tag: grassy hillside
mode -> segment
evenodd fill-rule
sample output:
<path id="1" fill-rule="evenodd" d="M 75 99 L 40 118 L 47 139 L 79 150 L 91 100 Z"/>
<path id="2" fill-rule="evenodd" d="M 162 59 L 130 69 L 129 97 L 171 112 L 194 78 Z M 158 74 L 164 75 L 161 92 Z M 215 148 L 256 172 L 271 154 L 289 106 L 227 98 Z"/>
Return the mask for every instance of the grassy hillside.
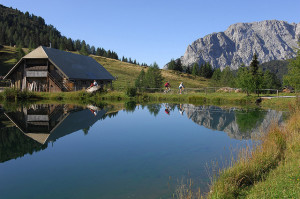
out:
<path id="1" fill-rule="evenodd" d="M 113 82 L 114 89 L 121 90 L 129 86 L 133 86 L 135 80 L 139 74 L 142 69 L 147 70 L 147 67 L 143 67 L 136 65 L 124 62 L 117 60 L 104 57 L 91 55 L 91 56 L 108 70 L 113 76 L 117 77 L 117 80 Z M 176 88 L 178 87 L 181 81 L 184 82 L 185 87 L 194 88 L 198 88 L 207 87 L 209 84 L 209 80 L 201 77 L 195 77 L 191 75 L 178 72 L 174 71 L 170 71 L 162 70 L 162 74 L 165 81 L 170 81 L 171 87 Z M 17 55 L 16 48 L 7 46 L 3 46 L 0 50 L 0 75 L 3 76 L 15 65 L 17 61 Z M 28 49 L 23 49 L 26 51 Z M 78 53 L 77 51 L 73 53 Z"/>
<path id="2" fill-rule="evenodd" d="M 114 88 L 120 90 L 124 89 L 126 87 L 134 85 L 134 82 L 137 77 L 142 69 L 147 70 L 147 67 L 143 67 L 136 65 L 131 64 L 108 58 L 97 56 L 91 56 L 107 69 L 113 76 L 117 77 L 117 80 L 113 84 Z M 165 80 L 170 82 L 172 88 L 177 88 L 182 81 L 186 87 L 193 88 L 197 88 L 208 87 L 209 83 L 209 80 L 202 77 L 195 77 L 191 75 L 173 71 L 162 70 L 162 75 Z"/>
<path id="3" fill-rule="evenodd" d="M 113 76 L 117 77 L 117 80 L 113 82 L 113 87 L 117 90 L 123 90 L 129 86 L 133 86 L 136 79 L 142 69 L 147 70 L 147 67 L 144 67 L 113 59 L 100 56 L 90 55 L 108 70 Z M 165 81 L 170 81 L 171 87 L 177 89 L 181 81 L 184 82 L 185 88 L 199 88 L 208 87 L 211 85 L 210 80 L 199 76 L 194 77 L 194 76 L 176 71 L 162 70 L 162 75 Z M 0 46 L 0 76 L 4 76 L 14 64 L 19 60 L 17 60 L 18 54 L 17 56 L 16 48 L 7 46 Z M 263 69 L 268 69 L 277 74 L 281 78 L 286 73 L 287 69 L 287 61 L 273 61 L 266 63 L 262 64 Z M 24 48 L 23 50 L 27 52 L 29 50 Z M 78 53 L 76 50 L 72 53 Z"/>
<path id="4" fill-rule="evenodd" d="M 4 76 L 15 64 L 17 61 L 17 57 L 16 48 L 7 46 L 0 46 L 0 76 Z"/>

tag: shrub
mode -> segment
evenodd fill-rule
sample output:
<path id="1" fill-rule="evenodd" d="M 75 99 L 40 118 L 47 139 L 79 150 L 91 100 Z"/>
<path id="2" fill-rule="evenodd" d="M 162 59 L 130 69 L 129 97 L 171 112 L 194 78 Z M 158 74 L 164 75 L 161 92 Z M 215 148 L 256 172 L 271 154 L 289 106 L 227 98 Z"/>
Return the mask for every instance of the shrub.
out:
<path id="1" fill-rule="evenodd" d="M 18 93 L 19 91 L 13 88 L 8 88 L 4 90 L 3 93 L 5 99 L 16 99 L 18 95 Z"/>
<path id="2" fill-rule="evenodd" d="M 135 87 L 128 87 L 126 91 L 126 95 L 130 97 L 132 97 L 136 96 L 137 92 L 137 88 Z"/>

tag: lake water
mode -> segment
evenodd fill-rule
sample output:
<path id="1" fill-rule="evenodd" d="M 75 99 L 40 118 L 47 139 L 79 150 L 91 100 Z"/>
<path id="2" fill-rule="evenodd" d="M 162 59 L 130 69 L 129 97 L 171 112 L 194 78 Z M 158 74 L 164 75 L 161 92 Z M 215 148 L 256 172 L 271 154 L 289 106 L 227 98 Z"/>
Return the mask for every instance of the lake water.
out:
<path id="1" fill-rule="evenodd" d="M 256 109 L 248 110 L 242 110 L 234 108 L 222 108 L 214 106 L 197 106 L 185 104 L 161 104 L 137 105 L 133 102 L 97 107 L 94 106 L 82 107 L 74 105 L 32 105 L 13 109 L 1 109 L 0 136 L 0 198 L 8 199 L 13 198 L 45 198 L 148 198 L 172 198 L 181 183 L 191 180 L 195 189 L 199 187 L 202 192 L 207 191 L 212 170 L 228 165 L 231 158 L 236 156 L 238 149 L 254 144 L 261 128 L 266 129 L 272 121 L 281 122 L 283 113 L 270 110 L 264 111 Z"/>

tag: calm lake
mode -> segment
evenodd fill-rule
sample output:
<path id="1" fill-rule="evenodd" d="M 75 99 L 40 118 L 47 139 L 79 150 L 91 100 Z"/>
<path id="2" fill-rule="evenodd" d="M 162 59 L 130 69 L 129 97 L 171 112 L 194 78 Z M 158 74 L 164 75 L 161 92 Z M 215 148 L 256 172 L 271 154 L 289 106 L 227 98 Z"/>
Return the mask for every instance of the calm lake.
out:
<path id="1" fill-rule="evenodd" d="M 186 104 L 160 104 L 136 105 L 133 101 L 123 104 L 81 107 L 74 105 L 47 104 L 31 105 L 25 107 L 1 108 L 0 117 L 0 194 L 2 199 L 19 198 L 43 199 L 64 198 L 167 198 L 176 197 L 176 191 L 179 185 L 191 180 L 195 189 L 200 187 L 201 192 L 208 191 L 210 180 L 214 170 L 229 164 L 231 158 L 236 157 L 238 150 L 256 143 L 261 129 L 267 129 L 272 121 L 281 122 L 283 118 L 283 113 L 271 110 L 224 108 L 213 106 L 198 106 Z"/>

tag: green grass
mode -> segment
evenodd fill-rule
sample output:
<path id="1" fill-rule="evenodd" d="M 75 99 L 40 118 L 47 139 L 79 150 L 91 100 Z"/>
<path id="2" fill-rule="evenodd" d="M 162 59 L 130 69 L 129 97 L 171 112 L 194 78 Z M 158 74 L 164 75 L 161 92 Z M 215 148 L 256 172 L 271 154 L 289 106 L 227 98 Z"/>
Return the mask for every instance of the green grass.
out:
<path id="1" fill-rule="evenodd" d="M 113 81 L 113 87 L 117 90 L 126 90 L 127 87 L 134 85 L 135 80 L 139 74 L 142 69 L 147 70 L 147 67 L 143 67 L 113 59 L 103 57 L 99 56 L 89 55 L 102 65 L 115 77 L 117 77 L 117 81 Z M 195 77 L 191 75 L 175 71 L 161 70 L 163 78 L 171 84 L 172 88 L 178 88 L 180 82 L 184 82 L 185 87 L 195 88 L 199 88 L 208 87 L 210 84 L 210 80 L 202 77 Z M 0 75 L 4 75 L 18 62 L 17 58 L 18 56 L 15 47 L 4 46 L 4 48 L 0 49 Z M 28 49 L 22 49 L 26 52 L 28 52 Z M 72 53 L 78 53 L 77 51 Z"/>
<path id="2" fill-rule="evenodd" d="M 254 184 L 254 186 L 244 192 L 246 198 L 252 199 L 257 198 L 300 198 L 300 159 L 299 161 L 300 153 L 300 109 L 296 107 L 296 111 L 291 109 L 292 115 L 286 124 L 285 130 L 286 138 L 286 149 L 284 152 L 284 157 L 282 161 L 278 164 L 277 168 L 271 171 L 264 181 L 260 181 Z"/>
<path id="3" fill-rule="evenodd" d="M 18 60 L 17 59 L 17 55 L 16 48 L 8 46 L 4 46 L 4 48 L 1 48 L 0 51 L 0 75 L 2 76 L 6 75 L 9 70 L 16 64 Z"/>
<path id="4" fill-rule="evenodd" d="M 262 103 L 260 104 L 262 108 L 269 108 L 275 110 L 283 110 L 288 111 L 290 107 L 295 106 L 296 102 L 296 98 L 274 98 L 270 99 L 266 99 L 262 100 Z"/>
<path id="5" fill-rule="evenodd" d="M 255 103 L 257 97 L 253 95 L 249 96 L 243 93 L 194 93 L 196 92 L 185 93 L 181 95 L 177 93 L 168 93 L 166 94 L 162 92 L 152 93 L 139 93 L 134 97 L 130 97 L 126 95 L 124 91 L 111 91 L 98 93 L 94 94 L 90 94 L 83 91 L 50 93 L 48 92 L 23 92 L 17 91 L 13 89 L 9 89 L 5 92 L 0 93 L 0 100 L 2 101 L 35 100 L 39 100 L 58 101 L 68 103 L 79 103 L 83 104 L 88 103 L 96 103 L 100 101 L 135 101 L 138 103 L 148 102 L 165 103 L 178 103 L 201 104 L 214 105 L 225 106 L 223 105 L 232 106 L 249 106 L 258 107 Z M 278 110 L 286 110 L 295 103 L 295 98 L 275 98 L 277 99 L 265 100 L 261 103 L 261 107 L 266 109 L 270 108 Z"/>
<path id="6" fill-rule="evenodd" d="M 183 95 L 178 94 L 174 94 L 154 93 L 146 93 L 142 95 L 141 94 L 140 98 L 145 101 L 169 102 L 187 103 L 196 104 L 209 104 L 220 105 L 224 104 L 231 105 L 245 105 L 254 104 L 256 97 L 250 96 L 245 95 L 247 94 L 239 93 L 206 93 L 208 94 L 202 93 L 195 93 L 181 94 Z"/>
<path id="7" fill-rule="evenodd" d="M 139 74 L 142 69 L 147 70 L 147 67 L 143 67 L 136 65 L 127 63 L 112 59 L 99 56 L 91 56 L 98 62 L 102 65 L 115 77 L 117 77 L 117 80 L 113 82 L 113 87 L 117 90 L 124 90 L 130 86 L 134 86 L 135 79 L 137 78 Z M 201 88 L 208 87 L 210 83 L 210 80 L 202 77 L 195 77 L 191 75 L 175 71 L 161 70 L 163 77 L 165 81 L 169 81 L 171 85 L 171 88 L 178 88 L 180 82 L 184 82 L 184 86 L 191 88 Z"/>
<path id="8" fill-rule="evenodd" d="M 262 139 L 262 144 L 252 151 L 246 150 L 242 151 L 239 158 L 230 168 L 220 171 L 220 176 L 213 184 L 210 192 L 208 198 L 270 198 L 300 198 L 300 164 L 299 160 L 300 154 L 300 110 L 299 106 L 293 106 L 291 110 L 291 116 L 284 127 L 279 127 L 278 124 L 274 124 L 267 134 Z"/>

